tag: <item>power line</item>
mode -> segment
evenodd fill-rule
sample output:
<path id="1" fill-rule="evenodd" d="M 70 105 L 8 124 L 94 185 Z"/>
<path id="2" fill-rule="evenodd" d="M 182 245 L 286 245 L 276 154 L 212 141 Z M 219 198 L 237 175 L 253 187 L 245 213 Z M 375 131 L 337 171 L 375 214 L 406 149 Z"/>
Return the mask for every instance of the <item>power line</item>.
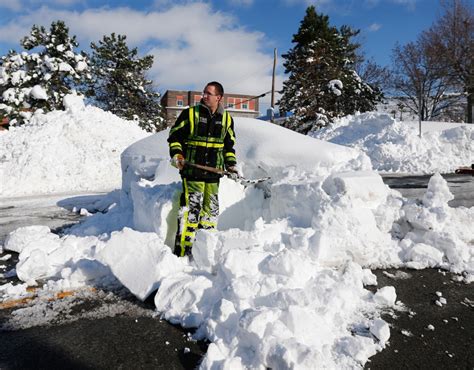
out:
<path id="1" fill-rule="evenodd" d="M 257 96 L 255 96 L 246 100 L 244 100 L 236 104 L 242 104 L 250 101 L 256 99 L 261 98 L 265 96 L 272 91 L 270 90 Z"/>
<path id="2" fill-rule="evenodd" d="M 237 83 L 235 83 L 229 87 L 226 88 L 227 90 L 232 89 L 237 86 L 255 76 L 267 70 L 269 68 L 265 66 L 254 72 L 255 73 L 247 74 L 248 73 L 243 74 L 241 78 L 239 78 Z"/>

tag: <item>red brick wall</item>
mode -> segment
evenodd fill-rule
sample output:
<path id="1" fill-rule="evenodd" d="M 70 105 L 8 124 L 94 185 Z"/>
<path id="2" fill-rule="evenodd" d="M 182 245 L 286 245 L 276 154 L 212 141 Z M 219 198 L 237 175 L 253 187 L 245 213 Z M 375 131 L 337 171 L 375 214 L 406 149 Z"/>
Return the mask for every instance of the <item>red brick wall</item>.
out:
<path id="1" fill-rule="evenodd" d="M 181 107 L 177 107 L 177 98 L 182 99 L 183 103 L 183 109 L 188 106 L 197 104 L 201 98 L 201 91 L 184 91 L 168 90 L 163 96 L 161 102 L 162 106 L 166 108 L 166 119 L 169 125 L 173 124 L 177 116 L 182 111 Z M 232 115 L 239 116 L 257 117 L 260 113 L 253 113 L 258 112 L 259 106 L 258 99 L 248 101 L 248 99 L 255 97 L 251 95 L 235 94 L 225 94 L 223 101 L 224 107 L 227 107 L 230 102 L 234 104 L 234 109 L 241 110 L 241 112 L 232 112 L 232 108 L 229 108 Z M 247 101 L 248 110 L 244 110 L 243 111 L 241 101 Z"/>

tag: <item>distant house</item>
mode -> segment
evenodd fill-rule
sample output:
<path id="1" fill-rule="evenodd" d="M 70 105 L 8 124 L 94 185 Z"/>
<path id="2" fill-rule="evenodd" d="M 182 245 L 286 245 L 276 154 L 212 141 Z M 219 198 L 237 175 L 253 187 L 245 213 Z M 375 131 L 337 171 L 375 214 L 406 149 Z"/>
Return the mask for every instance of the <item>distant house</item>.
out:
<path id="1" fill-rule="evenodd" d="M 161 100 L 161 104 L 165 111 L 166 119 L 168 126 L 172 125 L 181 112 L 188 107 L 198 104 L 202 97 L 202 92 L 196 91 L 168 90 L 163 96 Z M 253 95 L 249 95 L 226 93 L 224 95 L 223 104 L 227 111 L 234 117 L 239 117 L 256 118 L 260 115 L 259 110 L 259 100 Z"/>

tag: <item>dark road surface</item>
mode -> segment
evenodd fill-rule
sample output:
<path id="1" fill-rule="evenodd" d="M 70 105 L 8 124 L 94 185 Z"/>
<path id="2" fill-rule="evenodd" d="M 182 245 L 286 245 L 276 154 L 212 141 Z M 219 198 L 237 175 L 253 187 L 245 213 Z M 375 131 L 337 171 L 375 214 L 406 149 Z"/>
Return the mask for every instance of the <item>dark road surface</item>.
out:
<path id="1" fill-rule="evenodd" d="M 167 369 L 192 369 L 197 366 L 205 350 L 205 344 L 187 340 L 186 332 L 156 318 L 118 316 L 92 320 L 81 320 L 57 326 L 35 327 L 23 330 L 2 333 L 0 341 L 0 368 L 5 369 Z"/>
<path id="2" fill-rule="evenodd" d="M 434 269 L 414 270 L 404 269 L 400 270 L 378 270 L 374 271 L 378 279 L 378 288 L 388 285 L 396 287 L 397 297 L 406 307 L 407 311 L 397 311 L 382 316 L 391 325 L 391 334 L 388 347 L 384 350 L 371 358 L 364 368 L 369 369 L 474 369 L 474 292 L 472 285 L 454 281 L 455 275 Z M 447 301 L 446 305 L 439 306 L 435 304 L 438 297 L 435 292 L 440 292 Z M 433 326 L 434 330 L 428 329 L 429 325 Z"/>
<path id="3" fill-rule="evenodd" d="M 172 325 L 153 316 L 153 301 L 141 303 L 129 294 L 117 293 L 111 300 L 104 299 L 101 294 L 65 298 L 63 303 L 33 301 L 13 308 L 0 308 L 0 369 L 51 369 L 56 368 L 83 369 L 195 369 L 207 349 L 207 343 L 190 341 L 189 331 Z M 421 270 L 375 270 L 378 280 L 378 288 L 387 285 L 395 286 L 398 298 L 406 307 L 405 311 L 388 312 L 383 318 L 392 326 L 388 348 L 370 359 L 365 369 L 474 369 L 474 295 L 472 286 L 453 280 L 455 275 L 433 269 Z M 447 175 L 447 179 L 455 197 L 450 206 L 474 206 L 474 183 L 471 176 Z M 383 179 L 389 186 L 401 191 L 406 197 L 420 197 L 424 194 L 429 176 L 388 176 Z M 16 329 L 11 323 L 19 307 L 25 307 L 23 315 L 28 315 L 28 308 L 41 306 L 40 313 L 46 317 L 50 311 L 61 311 L 64 317 L 24 329 Z M 23 218 L 20 226 L 15 226 L 12 208 L 4 205 L 0 210 L 0 245 L 3 241 L 7 230 L 27 224 L 46 224 L 55 217 L 36 215 L 35 222 L 27 223 Z M 64 224 L 77 221 L 78 217 L 66 211 L 60 214 Z M 448 303 L 440 307 L 435 304 L 437 297 L 436 292 L 441 292 Z M 7 261 L 0 261 L 0 265 L 10 265 L 0 271 L 7 271 L 14 263 L 14 258 Z M 91 311 L 100 313 L 94 319 L 84 314 Z M 62 223 L 56 219 L 53 227 L 57 227 Z M 0 285 L 13 279 L 1 279 Z M 435 330 L 428 330 L 430 324 Z M 38 315 L 38 309 L 32 315 Z"/>

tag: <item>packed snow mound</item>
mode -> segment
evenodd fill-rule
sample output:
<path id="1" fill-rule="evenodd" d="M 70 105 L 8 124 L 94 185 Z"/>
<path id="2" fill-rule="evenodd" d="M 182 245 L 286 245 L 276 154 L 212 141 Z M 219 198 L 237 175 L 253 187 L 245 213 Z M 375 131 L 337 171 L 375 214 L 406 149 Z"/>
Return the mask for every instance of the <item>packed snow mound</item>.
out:
<path id="1" fill-rule="evenodd" d="M 28 124 L 17 127 L 11 127 L 9 131 L 0 133 L 0 193 L 2 197 L 13 197 L 39 194 L 90 191 L 106 191 L 121 187 L 120 153 L 132 143 L 149 135 L 131 121 L 124 120 L 110 113 L 91 106 L 84 106 L 82 99 L 76 96 L 66 96 L 64 100 L 66 110 L 34 115 Z"/>
<path id="2" fill-rule="evenodd" d="M 370 159 L 361 151 L 315 139 L 267 122 L 255 119 L 235 117 L 236 144 L 235 148 L 239 168 L 245 177 L 251 178 L 256 177 L 271 176 L 274 183 L 286 177 L 291 177 L 296 180 L 293 175 L 297 172 L 303 182 L 314 178 L 323 178 L 333 172 L 348 170 L 371 170 Z M 131 183 L 140 178 L 155 178 L 155 183 L 165 184 L 180 180 L 178 174 L 169 164 L 169 152 L 167 140 L 170 130 L 165 130 L 135 143 L 125 150 L 122 156 L 123 184 L 122 189 L 127 191 Z"/>
<path id="3" fill-rule="evenodd" d="M 291 216 L 292 221 L 306 226 L 311 224 L 312 204 L 308 202 L 299 202 L 305 197 L 317 200 L 314 191 L 329 174 L 341 171 L 369 171 L 371 167 L 369 158 L 363 153 L 357 150 L 315 139 L 261 120 L 236 117 L 235 121 L 237 166 L 244 177 L 251 179 L 270 176 L 273 192 L 277 195 L 272 198 L 268 218 L 276 217 L 280 215 Z M 132 144 L 122 155 L 122 204 L 129 203 L 133 211 L 133 228 L 144 232 L 155 232 L 165 238 L 167 244 L 172 246 L 176 225 L 169 220 L 175 218 L 177 213 L 177 198 L 180 188 L 178 171 L 170 165 L 167 139 L 170 131 L 165 130 Z M 231 206 L 238 207 L 237 203 L 243 204 L 242 200 L 245 196 L 242 191 L 243 187 L 230 180 L 223 179 L 219 192 L 221 217 L 219 222 L 222 228 L 237 224 L 241 225 L 255 220 L 253 216 L 246 220 L 246 213 L 236 214 L 224 211 Z M 302 191 L 293 192 L 291 198 L 285 195 L 293 185 L 288 184 L 294 184 Z M 257 198 L 254 204 L 262 203 Z M 316 183 L 309 187 L 308 183 Z"/>
<path id="4" fill-rule="evenodd" d="M 370 112 L 358 115 L 344 117 L 331 126 L 311 133 L 312 137 L 361 150 L 370 157 L 374 169 L 383 172 L 396 172 L 416 174 L 425 174 L 438 172 L 445 173 L 451 173 L 459 167 L 469 165 L 473 162 L 474 125 L 454 123 L 428 122 L 422 122 L 422 137 L 419 139 L 419 132 L 418 123 L 396 121 L 387 114 Z"/>

